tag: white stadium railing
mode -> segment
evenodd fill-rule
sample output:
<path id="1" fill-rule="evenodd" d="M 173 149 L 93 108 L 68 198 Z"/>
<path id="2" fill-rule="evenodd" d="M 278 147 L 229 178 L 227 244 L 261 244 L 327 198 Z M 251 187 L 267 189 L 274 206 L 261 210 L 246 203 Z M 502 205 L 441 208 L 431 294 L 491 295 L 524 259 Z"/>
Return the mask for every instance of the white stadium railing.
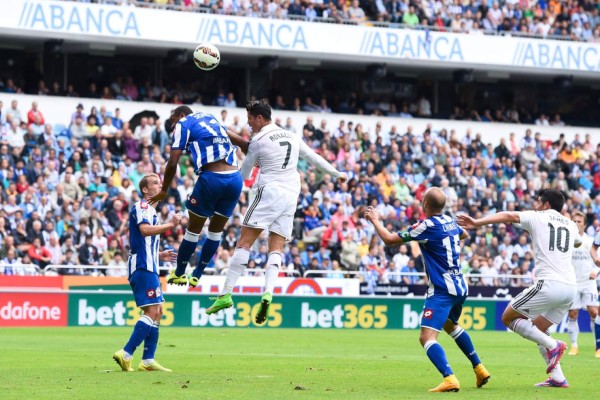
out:
<path id="1" fill-rule="evenodd" d="M 48 275 L 60 274 L 60 271 L 67 271 L 67 275 L 80 275 L 76 271 L 81 271 L 83 275 L 92 275 L 99 272 L 114 271 L 114 273 L 108 273 L 107 276 L 127 276 L 128 269 L 127 265 L 122 266 L 112 265 L 66 265 L 50 264 L 43 268 L 43 269 L 33 264 L 12 264 L 0 263 L 0 275 L 18 275 L 25 276 Z M 327 277 L 328 275 L 332 275 L 357 278 L 365 274 L 362 271 L 330 270 L 305 270 L 302 277 L 307 278 Z M 496 275 L 464 274 L 465 278 L 469 279 L 472 277 L 482 280 L 507 279 L 518 279 L 526 281 L 533 281 L 532 275 L 500 274 Z M 386 272 L 386 277 L 401 276 L 416 276 L 423 280 L 427 275 L 423 272 L 397 272 Z M 282 269 L 281 272 L 297 277 L 301 276 L 300 272 L 297 270 Z M 254 275 L 264 275 L 265 269 L 254 269 L 245 271 Z M 206 268 L 205 273 L 210 274 L 214 274 L 218 271 L 214 268 Z M 160 266 L 159 271 L 168 271 L 173 268 L 169 266 Z"/>

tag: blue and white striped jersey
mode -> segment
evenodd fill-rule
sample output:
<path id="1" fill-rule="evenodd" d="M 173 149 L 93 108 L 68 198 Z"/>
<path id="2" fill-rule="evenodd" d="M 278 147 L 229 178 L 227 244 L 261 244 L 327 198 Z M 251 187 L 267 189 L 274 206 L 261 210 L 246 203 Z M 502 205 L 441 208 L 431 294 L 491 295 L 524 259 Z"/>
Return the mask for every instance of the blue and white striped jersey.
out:
<path id="1" fill-rule="evenodd" d="M 418 241 L 425 263 L 429 283 L 428 296 L 435 294 L 448 294 L 456 296 L 464 296 L 468 294 L 468 288 L 463 276 L 459 262 L 460 248 L 460 235 L 464 232 L 462 228 L 458 226 L 454 220 L 448 216 L 439 214 L 420 222 L 409 229 L 411 239 Z"/>
<path id="2" fill-rule="evenodd" d="M 191 157 L 197 174 L 199 174 L 202 167 L 207 164 L 222 160 L 233 166 L 237 166 L 237 160 L 235 154 L 235 147 L 231 142 L 224 127 L 220 125 L 216 118 L 211 114 L 199 112 L 188 115 L 183 118 L 177 123 L 173 134 L 172 147 L 173 150 L 187 150 Z"/>
<path id="3" fill-rule="evenodd" d="M 135 203 L 129 214 L 130 246 L 130 252 L 128 260 L 128 264 L 129 276 L 131 276 L 136 269 L 146 269 L 151 272 L 159 274 L 159 249 L 160 235 L 143 236 L 140 230 L 140 224 L 158 225 L 158 217 L 155 209 L 144 200 Z"/>

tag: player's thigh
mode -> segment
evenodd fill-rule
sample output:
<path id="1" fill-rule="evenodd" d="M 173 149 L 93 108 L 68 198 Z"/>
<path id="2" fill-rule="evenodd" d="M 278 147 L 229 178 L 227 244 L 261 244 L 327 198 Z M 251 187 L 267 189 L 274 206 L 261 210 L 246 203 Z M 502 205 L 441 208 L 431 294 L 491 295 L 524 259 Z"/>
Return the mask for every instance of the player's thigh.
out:
<path id="1" fill-rule="evenodd" d="M 279 214 L 270 225 L 269 229 L 271 233 L 275 233 L 284 238 L 284 242 L 282 242 L 282 248 L 286 241 L 290 241 L 292 238 L 292 234 L 294 227 L 294 216 L 296 209 L 298 195 L 294 192 L 290 191 L 286 191 L 282 193 L 279 208 Z"/>
<path id="2" fill-rule="evenodd" d="M 158 275 L 145 269 L 136 269 L 130 277 L 129 280 L 133 293 L 136 304 L 138 307 L 143 308 L 152 305 L 162 304 L 164 300 Z"/>
<path id="3" fill-rule="evenodd" d="M 421 321 L 421 328 L 428 328 L 438 332 L 442 330 L 448 318 L 451 311 L 455 304 L 454 296 L 437 294 L 429 297 L 425 300 Z"/>
<path id="4" fill-rule="evenodd" d="M 226 217 L 230 217 L 240 195 L 242 182 L 239 172 L 232 174 L 219 174 L 211 171 L 207 171 L 200 174 L 192 192 L 188 197 L 186 202 L 186 206 L 189 212 L 198 216 L 208 218 L 217 213 Z M 232 186 L 236 189 L 231 191 Z"/>
<path id="5" fill-rule="evenodd" d="M 219 190 L 219 196 L 214 211 L 215 215 L 219 215 L 228 219 L 232 214 L 238 202 L 243 186 L 243 180 L 241 174 L 238 172 L 234 174 L 227 174 L 222 177 L 221 187 Z"/>
<path id="6" fill-rule="evenodd" d="M 538 315 L 542 316 L 547 320 L 555 324 L 559 324 L 568 313 L 572 306 L 573 300 L 576 296 L 577 288 L 557 281 L 546 281 L 542 291 L 542 295 L 538 301 L 544 301 L 544 305 L 537 307 L 540 311 Z M 544 311 L 542 311 L 542 307 L 546 307 Z"/>
<path id="7" fill-rule="evenodd" d="M 578 287 L 578 292 L 576 298 L 580 303 L 580 308 L 598 307 L 598 292 L 596 282 L 591 280 L 587 284 L 581 287 Z"/>
<path id="8" fill-rule="evenodd" d="M 290 196 L 283 188 L 263 186 L 258 189 L 251 204 L 248 209 L 243 221 L 242 225 L 252 228 L 271 229 L 271 225 L 282 215 L 287 213 L 290 208 Z M 295 198 L 293 206 L 295 210 L 297 198 Z"/>
<path id="9" fill-rule="evenodd" d="M 450 310 L 448 316 L 448 321 L 450 321 L 454 326 L 457 325 L 461 316 L 464 302 L 466 300 L 466 296 L 462 297 L 456 297 L 454 304 Z"/>

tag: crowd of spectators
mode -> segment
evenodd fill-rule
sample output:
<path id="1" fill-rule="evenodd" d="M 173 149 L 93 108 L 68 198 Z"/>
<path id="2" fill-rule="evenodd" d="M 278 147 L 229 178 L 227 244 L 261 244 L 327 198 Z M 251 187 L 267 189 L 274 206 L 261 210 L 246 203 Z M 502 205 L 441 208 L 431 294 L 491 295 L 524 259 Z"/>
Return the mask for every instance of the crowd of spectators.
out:
<path id="1" fill-rule="evenodd" d="M 305 121 L 275 120 L 277 124 L 301 136 L 305 142 L 349 177 L 349 182 L 337 185 L 328 175 L 320 175 L 301 159 L 299 166 L 303 183 L 298 202 L 293 240 L 286 249 L 283 273 L 302 275 L 309 270 L 320 270 L 326 277 L 343 277 L 345 271 L 355 271 L 372 290 L 379 283 L 422 283 L 422 276 L 401 274 L 424 271 L 417 245 L 384 247 L 363 217 L 364 207 L 372 205 L 380 212 L 389 230 L 402 230 L 424 217 L 421 201 L 425 190 L 432 186 L 441 187 L 447 197 L 446 213 L 453 216 L 463 211 L 477 217 L 498 211 L 531 209 L 535 193 L 544 186 L 560 189 L 567 199 L 565 213 L 578 208 L 588 216 L 588 233 L 593 235 L 600 224 L 600 146 L 587 134 L 577 135 L 571 143 L 562 136 L 553 142 L 541 140 L 540 134 L 524 127 L 524 132 L 511 133 L 496 146 L 482 142 L 481 135 L 468 130 L 463 134 L 430 126 L 423 132 L 415 132 L 411 126 L 393 127 L 386 133 L 379 122 L 373 127 L 365 127 L 358 116 L 356 121 L 340 121 L 337 127 L 329 127 L 326 120 L 313 124 L 313 115 Z M 94 108 L 86 110 L 82 105 L 50 119 L 64 121 L 66 129 L 56 130 L 35 101 L 27 110 L 15 100 L 5 108 L 0 106 L 0 274 L 34 274 L 52 263 L 74 267 L 60 272 L 124 275 L 126 270 L 106 269 L 102 266 L 124 266 L 128 255 L 128 209 L 141 198 L 137 188 L 142 177 L 151 171 L 162 175 L 170 149 L 169 140 L 160 120 L 150 115 L 131 122 L 122 120 L 118 109 Z M 461 265 L 474 285 L 520 286 L 528 284 L 535 266 L 529 235 L 514 226 L 497 225 L 478 229 L 462 246 Z M 183 203 L 192 189 L 195 177 L 189 158 L 183 157 L 165 203 L 157 208 L 161 219 L 168 220 L 173 212 L 185 211 Z M 214 273 L 221 274 L 227 269 L 249 201 L 249 191 L 244 191 L 224 235 L 223 242 L 213 263 Z M 264 234 L 252 249 L 248 271 L 249 275 L 259 274 L 268 257 L 266 238 Z M 223 125 L 247 138 L 250 132 L 244 122 L 224 111 L 217 117 Z M 165 233 L 161 246 L 177 249 L 184 231 L 180 228 Z M 503 274 L 524 275 L 525 279 L 505 278 Z M 87 270 L 77 269 L 76 265 L 92 265 Z"/>
<path id="2" fill-rule="evenodd" d="M 458 0 L 342 0 L 338 1 L 324 0 L 273 0 L 269 1 L 255 0 L 152 0 L 100 0 L 96 2 L 111 3 L 143 7 L 151 7 L 155 5 L 170 6 L 174 9 L 190 11 L 200 11 L 228 15 L 241 15 L 251 17 L 278 18 L 290 18 L 312 21 L 320 17 L 329 22 L 352 24 L 365 24 L 377 22 L 385 22 L 403 25 L 410 28 L 435 29 L 454 32 L 475 34 L 495 32 L 588 41 L 600 42 L 600 5 L 592 0 Z"/>

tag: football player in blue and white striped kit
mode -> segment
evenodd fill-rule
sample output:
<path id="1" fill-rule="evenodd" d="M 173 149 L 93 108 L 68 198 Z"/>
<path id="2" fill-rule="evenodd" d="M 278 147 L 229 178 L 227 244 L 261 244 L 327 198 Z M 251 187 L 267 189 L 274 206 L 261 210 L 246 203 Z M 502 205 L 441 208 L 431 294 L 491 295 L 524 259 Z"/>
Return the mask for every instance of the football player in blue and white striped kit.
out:
<path id="1" fill-rule="evenodd" d="M 488 382 L 490 375 L 479 359 L 469 335 L 458 323 L 468 292 L 468 288 L 461 271 L 459 262 L 460 240 L 468 237 L 468 233 L 458 226 L 452 218 L 442 214 L 446 201 L 444 193 L 438 187 L 431 187 L 425 194 L 423 203 L 426 219 L 405 231 L 394 233 L 389 232 L 383 225 L 376 211 L 370 206 L 364 215 L 374 226 L 377 233 L 386 245 L 397 245 L 411 241 L 417 241 L 424 259 L 429 285 L 421 322 L 420 340 L 429 358 L 443 376 L 445 380 L 430 392 L 458 392 L 460 385 L 449 364 L 444 350 L 437 340 L 437 336 L 442 329 L 448 333 L 471 362 L 476 376 L 476 385 L 478 389 Z"/>
<path id="2" fill-rule="evenodd" d="M 155 174 L 150 174 L 143 177 L 139 184 L 139 189 L 142 194 L 143 199 L 134 204 L 129 214 L 130 252 L 128 261 L 129 281 L 133 291 L 136 305 L 142 309 L 143 314 L 137 322 L 127 344 L 113 355 L 113 359 L 119 364 L 123 371 L 134 371 L 131 366 L 133 354 L 138 346 L 144 341 L 144 350 L 142 359 L 137 370 L 146 371 L 160 371 L 171 372 L 171 370 L 163 367 L 153 359 L 158 343 L 160 321 L 162 317 L 162 305 L 164 301 L 159 279 L 159 260 L 170 261 L 174 260 L 178 254 L 170 250 L 159 252 L 160 235 L 178 226 L 182 216 L 176 213 L 168 223 L 159 224 L 156 210 L 149 202 L 150 197 L 159 192 L 161 185 L 159 176 Z"/>
<path id="3" fill-rule="evenodd" d="M 172 111 L 170 119 L 165 125 L 168 132 L 174 126 L 170 155 L 166 168 L 161 191 L 150 199 L 156 202 L 166 200 L 167 192 L 175 175 L 181 154 L 185 151 L 190 155 L 198 178 L 194 187 L 185 204 L 189 214 L 189 223 L 178 253 L 176 271 L 171 271 L 166 281 L 171 284 L 196 286 L 204 270 L 218 249 L 224 227 L 236 207 L 243 185 L 243 180 L 239 171 L 235 154 L 236 148 L 232 143 L 225 129 L 212 114 L 199 112 L 195 113 L 187 106 L 179 106 Z M 208 217 L 210 220 L 207 238 L 202 247 L 197 267 L 189 277 L 184 274 L 189 261 L 196 248 L 201 231 Z"/>

